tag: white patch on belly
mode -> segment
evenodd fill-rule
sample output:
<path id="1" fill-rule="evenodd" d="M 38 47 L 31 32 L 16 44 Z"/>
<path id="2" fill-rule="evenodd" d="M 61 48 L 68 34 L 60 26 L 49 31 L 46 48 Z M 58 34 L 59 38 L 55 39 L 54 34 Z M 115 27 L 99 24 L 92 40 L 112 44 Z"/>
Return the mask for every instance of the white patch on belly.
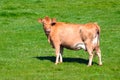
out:
<path id="1" fill-rule="evenodd" d="M 84 43 L 78 43 L 75 45 L 75 49 L 82 49 L 86 50 L 86 47 Z"/>

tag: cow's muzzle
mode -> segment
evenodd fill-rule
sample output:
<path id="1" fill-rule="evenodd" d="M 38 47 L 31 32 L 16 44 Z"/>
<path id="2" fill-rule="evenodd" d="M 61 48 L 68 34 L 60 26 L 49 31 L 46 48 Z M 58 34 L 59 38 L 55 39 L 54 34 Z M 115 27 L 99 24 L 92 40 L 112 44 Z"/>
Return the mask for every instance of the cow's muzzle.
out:
<path id="1" fill-rule="evenodd" d="M 45 29 L 45 33 L 48 35 L 50 33 L 50 29 L 46 30 Z"/>

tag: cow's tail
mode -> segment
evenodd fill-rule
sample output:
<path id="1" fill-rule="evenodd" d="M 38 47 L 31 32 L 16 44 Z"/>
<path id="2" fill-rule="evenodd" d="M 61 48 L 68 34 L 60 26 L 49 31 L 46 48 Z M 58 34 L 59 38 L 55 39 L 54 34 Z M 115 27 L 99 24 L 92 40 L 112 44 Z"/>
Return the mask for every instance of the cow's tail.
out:
<path id="1" fill-rule="evenodd" d="M 96 22 L 94 23 L 96 27 L 96 33 L 97 41 L 97 45 L 99 45 L 100 39 L 100 28 Z"/>
<path id="2" fill-rule="evenodd" d="M 95 28 L 96 32 L 95 37 L 93 40 L 93 44 L 97 45 L 95 44 L 99 45 L 100 37 L 100 28 L 97 23 L 94 23 L 95 25 L 96 30 Z"/>

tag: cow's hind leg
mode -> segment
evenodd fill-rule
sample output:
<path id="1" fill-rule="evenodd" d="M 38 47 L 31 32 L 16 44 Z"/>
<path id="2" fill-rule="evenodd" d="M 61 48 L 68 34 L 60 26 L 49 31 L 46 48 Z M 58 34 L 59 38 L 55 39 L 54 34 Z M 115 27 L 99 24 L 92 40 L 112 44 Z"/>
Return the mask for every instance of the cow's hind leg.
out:
<path id="1" fill-rule="evenodd" d="M 93 50 L 92 45 L 90 41 L 86 41 L 86 47 L 89 55 L 89 59 L 88 66 L 91 66 L 92 64 L 93 54 Z"/>
<path id="2" fill-rule="evenodd" d="M 101 56 L 101 51 L 99 47 L 97 47 L 96 50 L 96 54 L 98 55 L 99 65 L 102 65 Z"/>
<path id="3" fill-rule="evenodd" d="M 91 51 L 88 51 L 89 55 L 89 59 L 88 66 L 91 66 L 92 64 L 93 55 Z"/>

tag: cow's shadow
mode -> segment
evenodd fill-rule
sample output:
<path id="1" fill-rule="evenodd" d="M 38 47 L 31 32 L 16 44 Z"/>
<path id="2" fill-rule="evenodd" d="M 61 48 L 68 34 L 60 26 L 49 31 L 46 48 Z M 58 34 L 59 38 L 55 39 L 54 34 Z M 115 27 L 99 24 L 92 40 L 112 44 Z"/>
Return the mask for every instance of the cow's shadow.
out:
<path id="1" fill-rule="evenodd" d="M 88 64 L 88 60 L 81 58 L 74 58 L 64 57 L 63 60 L 63 62 L 76 62 L 82 64 L 86 64 L 87 65 Z M 53 56 L 40 56 L 36 57 L 33 58 L 36 58 L 40 60 L 48 60 L 54 63 L 56 58 Z M 98 64 L 94 62 L 93 62 L 93 64 Z"/>

